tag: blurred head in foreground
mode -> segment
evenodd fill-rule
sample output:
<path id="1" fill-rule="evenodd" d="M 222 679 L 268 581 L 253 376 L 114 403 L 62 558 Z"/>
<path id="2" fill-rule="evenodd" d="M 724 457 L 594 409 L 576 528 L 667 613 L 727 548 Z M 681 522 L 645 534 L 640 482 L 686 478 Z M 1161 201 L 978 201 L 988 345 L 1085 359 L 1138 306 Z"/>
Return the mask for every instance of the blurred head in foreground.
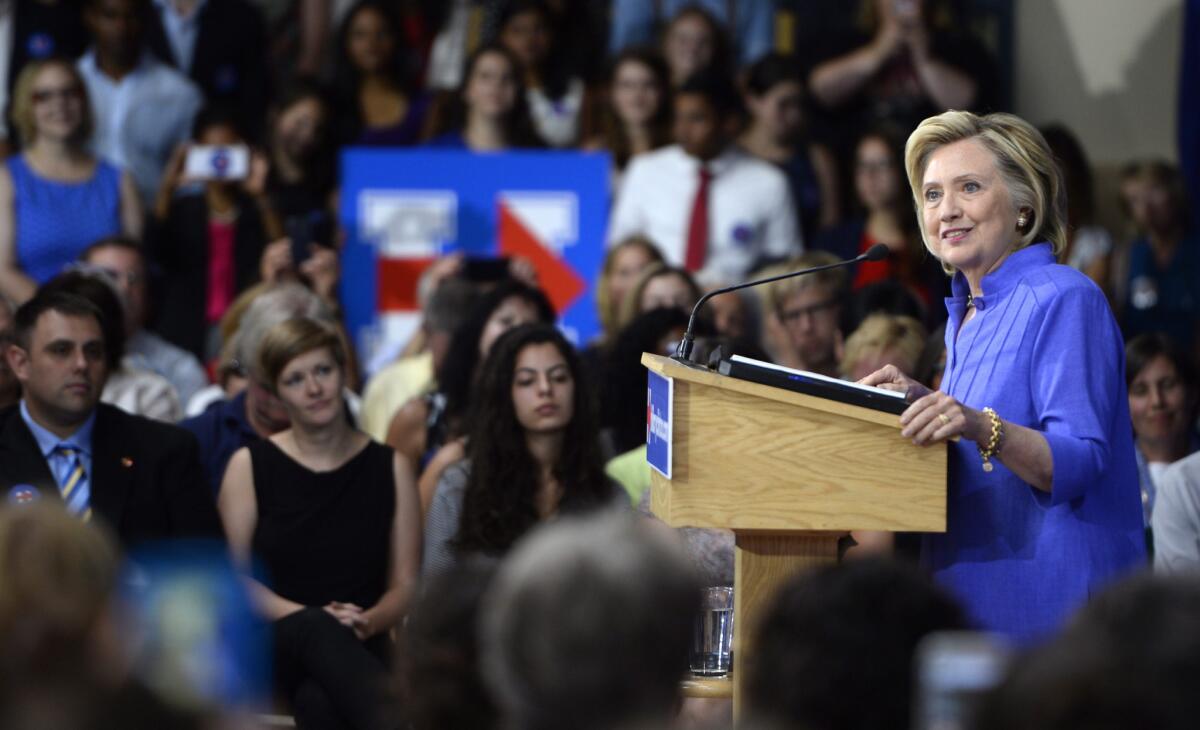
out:
<path id="1" fill-rule="evenodd" d="M 679 701 L 679 684 L 685 670 L 693 617 L 699 606 L 698 587 L 672 532 L 622 512 L 608 512 L 588 519 L 564 518 L 536 532 L 514 549 L 486 595 L 481 626 L 481 667 L 508 727 L 535 730 L 570 727 L 591 730 L 667 725 Z"/>

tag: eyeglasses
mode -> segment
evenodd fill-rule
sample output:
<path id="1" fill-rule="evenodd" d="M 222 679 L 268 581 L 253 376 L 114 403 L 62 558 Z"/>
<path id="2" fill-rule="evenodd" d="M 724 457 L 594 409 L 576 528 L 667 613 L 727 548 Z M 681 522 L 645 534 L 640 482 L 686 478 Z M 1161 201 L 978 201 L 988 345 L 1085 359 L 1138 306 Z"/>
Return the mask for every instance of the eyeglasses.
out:
<path id="1" fill-rule="evenodd" d="M 141 272 L 133 271 L 122 272 L 114 269 L 83 262 L 77 262 L 64 267 L 64 271 L 71 272 L 79 272 L 93 276 L 98 276 L 107 279 L 111 284 L 120 285 L 134 286 L 143 282 L 145 278 Z"/>
<path id="2" fill-rule="evenodd" d="M 144 278 L 140 272 L 134 271 L 117 271 L 119 270 L 103 267 L 97 267 L 98 272 L 110 278 L 117 283 L 122 283 L 128 286 L 135 286 L 142 283 Z"/>
<path id="3" fill-rule="evenodd" d="M 71 86 L 57 89 L 38 89 L 33 91 L 31 95 L 33 103 L 37 104 L 41 104 L 56 98 L 65 101 L 72 101 L 80 99 L 83 91 L 77 86 Z"/>
<path id="4" fill-rule="evenodd" d="M 814 317 L 822 312 L 833 308 L 837 305 L 837 301 L 832 299 L 805 307 L 779 311 L 779 317 L 782 322 L 787 323 L 799 320 L 805 317 Z"/>
<path id="5" fill-rule="evenodd" d="M 863 160 L 856 162 L 855 167 L 856 172 L 863 173 L 885 172 L 893 170 L 893 163 L 889 161 L 879 160 Z"/>

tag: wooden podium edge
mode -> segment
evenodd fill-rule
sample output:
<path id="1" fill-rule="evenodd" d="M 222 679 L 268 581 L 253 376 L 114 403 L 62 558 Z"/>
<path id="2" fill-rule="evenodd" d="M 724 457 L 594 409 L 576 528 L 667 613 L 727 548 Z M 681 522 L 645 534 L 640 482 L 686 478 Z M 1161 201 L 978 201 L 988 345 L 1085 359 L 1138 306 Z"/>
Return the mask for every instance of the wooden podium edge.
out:
<path id="1" fill-rule="evenodd" d="M 899 417 L 893 414 L 822 398 L 727 376 L 701 368 L 691 367 L 665 357 L 643 352 L 641 363 L 649 369 L 664 376 L 710 386 L 808 408 L 827 413 L 894 428 L 900 430 Z"/>

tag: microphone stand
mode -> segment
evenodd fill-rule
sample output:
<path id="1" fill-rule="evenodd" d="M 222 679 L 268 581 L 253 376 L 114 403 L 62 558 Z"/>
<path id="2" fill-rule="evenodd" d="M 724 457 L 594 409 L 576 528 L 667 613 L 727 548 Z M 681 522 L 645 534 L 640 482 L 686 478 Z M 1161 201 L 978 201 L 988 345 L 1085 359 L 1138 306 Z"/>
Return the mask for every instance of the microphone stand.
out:
<path id="1" fill-rule="evenodd" d="M 691 356 L 694 345 L 694 328 L 698 312 L 707 301 L 718 295 L 821 271 L 854 264 L 864 261 L 875 261 L 885 259 L 890 252 L 885 244 L 877 244 L 855 258 L 738 284 L 714 290 L 703 295 L 694 306 L 685 332 L 677 347 L 676 353 L 670 358 L 686 365 L 700 367 L 691 361 Z"/>

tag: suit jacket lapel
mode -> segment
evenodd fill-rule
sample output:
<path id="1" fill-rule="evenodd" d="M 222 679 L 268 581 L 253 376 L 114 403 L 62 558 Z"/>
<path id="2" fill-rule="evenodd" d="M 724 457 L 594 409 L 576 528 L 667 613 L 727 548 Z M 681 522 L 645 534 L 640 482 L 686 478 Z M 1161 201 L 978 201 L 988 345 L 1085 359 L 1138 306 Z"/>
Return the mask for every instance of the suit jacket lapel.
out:
<path id="1" fill-rule="evenodd" d="M 91 506 L 96 513 L 104 516 L 115 529 L 119 527 L 132 483 L 133 474 L 131 452 L 120 444 L 123 434 L 118 433 L 120 425 L 114 416 L 112 407 L 99 403 L 92 438 Z"/>
<path id="2" fill-rule="evenodd" d="M 25 484 L 33 486 L 50 498 L 60 499 L 57 483 L 35 439 L 21 417 L 18 407 L 14 406 L 7 412 L 0 430 L 0 480 L 5 491 L 17 485 Z"/>

